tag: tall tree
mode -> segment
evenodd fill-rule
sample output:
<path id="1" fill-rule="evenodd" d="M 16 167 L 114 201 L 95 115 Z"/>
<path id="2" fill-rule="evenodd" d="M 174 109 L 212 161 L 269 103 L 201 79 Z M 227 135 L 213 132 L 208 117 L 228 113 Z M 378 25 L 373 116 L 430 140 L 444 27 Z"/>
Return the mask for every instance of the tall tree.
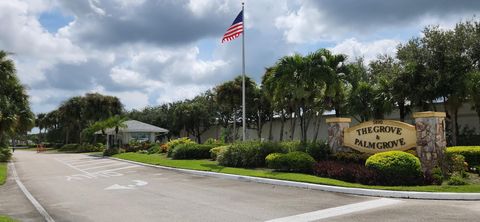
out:
<path id="1" fill-rule="evenodd" d="M 7 137 L 16 134 L 24 134 L 34 126 L 34 115 L 30 109 L 27 93 L 25 91 L 25 87 L 21 84 L 17 77 L 14 62 L 8 58 L 8 53 L 4 51 L 0 51 L 0 129 L 0 147 L 5 147 L 7 144 Z"/>

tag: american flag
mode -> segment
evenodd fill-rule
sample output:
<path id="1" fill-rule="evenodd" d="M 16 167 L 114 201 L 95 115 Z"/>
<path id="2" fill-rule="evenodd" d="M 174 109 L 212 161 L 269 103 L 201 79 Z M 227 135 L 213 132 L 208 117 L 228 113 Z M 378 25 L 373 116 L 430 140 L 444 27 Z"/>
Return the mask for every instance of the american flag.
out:
<path id="1" fill-rule="evenodd" d="M 240 36 L 243 32 L 243 9 L 237 16 L 232 24 L 228 29 L 224 35 L 222 39 L 222 43 L 230 41 Z"/>

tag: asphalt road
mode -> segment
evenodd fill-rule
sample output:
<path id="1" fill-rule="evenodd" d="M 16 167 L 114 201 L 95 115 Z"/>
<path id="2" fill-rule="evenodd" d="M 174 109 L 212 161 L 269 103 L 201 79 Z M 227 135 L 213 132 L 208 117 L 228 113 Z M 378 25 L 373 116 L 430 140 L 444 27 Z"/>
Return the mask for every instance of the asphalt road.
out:
<path id="1" fill-rule="evenodd" d="M 469 201 L 438 201 L 377 198 L 348 195 L 311 190 L 200 176 L 181 173 L 79 154 L 39 154 L 29 151 L 17 151 L 14 155 L 15 165 L 20 179 L 29 191 L 56 221 L 230 221 L 296 221 L 321 219 L 328 221 L 480 221 L 480 202 Z M 7 198 L 25 198 L 16 196 Z M 4 198 L 0 198 L 0 207 L 2 202 Z"/>

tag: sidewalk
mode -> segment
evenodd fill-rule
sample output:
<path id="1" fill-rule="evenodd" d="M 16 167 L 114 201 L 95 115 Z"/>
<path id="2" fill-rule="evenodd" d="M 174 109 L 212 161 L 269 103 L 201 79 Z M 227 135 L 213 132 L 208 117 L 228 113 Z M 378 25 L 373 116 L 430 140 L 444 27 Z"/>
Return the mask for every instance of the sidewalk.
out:
<path id="1" fill-rule="evenodd" d="M 26 222 L 34 222 L 43 221 L 44 219 L 32 205 L 19 188 L 14 180 L 11 167 L 8 167 L 8 174 L 6 183 L 0 187 L 0 215 L 7 215 L 19 221 Z"/>

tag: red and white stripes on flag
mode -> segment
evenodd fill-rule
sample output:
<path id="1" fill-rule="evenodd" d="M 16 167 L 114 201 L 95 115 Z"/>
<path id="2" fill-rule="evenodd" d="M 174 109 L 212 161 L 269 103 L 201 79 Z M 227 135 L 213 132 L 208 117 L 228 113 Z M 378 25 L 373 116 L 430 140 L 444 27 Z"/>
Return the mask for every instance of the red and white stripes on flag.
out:
<path id="1" fill-rule="evenodd" d="M 243 9 L 237 16 L 236 18 L 232 24 L 227 30 L 222 39 L 222 43 L 230 41 L 240 36 L 243 32 Z"/>

